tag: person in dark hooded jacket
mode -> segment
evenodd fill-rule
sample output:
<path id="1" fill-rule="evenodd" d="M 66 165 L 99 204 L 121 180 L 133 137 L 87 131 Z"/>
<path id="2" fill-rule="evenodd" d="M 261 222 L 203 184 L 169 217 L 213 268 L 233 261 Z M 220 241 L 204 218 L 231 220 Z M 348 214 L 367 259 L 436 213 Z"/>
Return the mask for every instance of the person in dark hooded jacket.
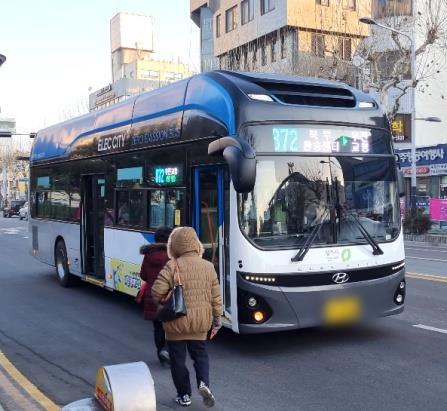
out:
<path id="1" fill-rule="evenodd" d="M 157 350 L 158 357 L 162 365 L 170 361 L 169 354 L 167 348 L 165 337 L 165 333 L 161 322 L 156 320 L 157 312 L 157 306 L 152 298 L 151 291 L 153 285 L 158 275 L 161 270 L 169 260 L 167 252 L 167 242 L 172 229 L 166 227 L 158 228 L 154 235 L 155 243 L 141 246 L 140 253 L 144 255 L 140 273 L 140 278 L 148 284 L 144 296 L 144 319 L 153 321 L 154 340 Z"/>

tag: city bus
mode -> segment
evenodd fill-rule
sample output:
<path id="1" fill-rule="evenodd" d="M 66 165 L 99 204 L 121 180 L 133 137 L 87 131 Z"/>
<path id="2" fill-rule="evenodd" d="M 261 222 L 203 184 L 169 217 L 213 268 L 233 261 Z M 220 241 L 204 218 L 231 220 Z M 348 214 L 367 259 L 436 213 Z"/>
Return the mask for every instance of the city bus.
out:
<path id="1" fill-rule="evenodd" d="M 36 136 L 31 155 L 30 234 L 32 253 L 38 260 L 54 266 L 61 285 L 68 286 L 81 279 L 99 286 L 134 296 L 140 287 L 140 246 L 153 242 L 156 227 L 193 226 L 204 246 L 204 257 L 214 264 L 220 283 L 223 301 L 222 322 L 237 333 L 258 333 L 327 325 L 351 323 L 400 313 L 404 310 L 405 290 L 404 250 L 399 201 L 401 180 L 386 116 L 370 96 L 339 82 L 271 74 L 213 71 L 195 76 L 42 130 Z"/>

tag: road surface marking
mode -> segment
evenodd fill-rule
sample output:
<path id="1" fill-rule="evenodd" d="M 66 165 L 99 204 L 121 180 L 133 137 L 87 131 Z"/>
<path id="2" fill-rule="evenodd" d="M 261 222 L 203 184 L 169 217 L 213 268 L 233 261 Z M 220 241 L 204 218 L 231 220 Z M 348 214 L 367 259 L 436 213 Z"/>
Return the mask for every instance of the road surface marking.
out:
<path id="1" fill-rule="evenodd" d="M 36 401 L 45 409 L 48 411 L 59 411 L 61 407 L 59 407 L 47 397 L 34 385 L 7 359 L 5 355 L 0 351 L 0 365 L 9 375 L 13 379 Z"/>
<path id="2" fill-rule="evenodd" d="M 425 260 L 441 262 L 447 262 L 447 260 L 445 259 L 436 259 L 430 258 L 418 257 L 406 256 L 406 259 L 412 259 Z"/>
<path id="3" fill-rule="evenodd" d="M 437 327 L 426 326 L 422 324 L 416 324 L 418 325 L 413 325 L 413 327 L 422 329 L 426 330 L 433 331 L 445 334 L 447 334 L 447 330 L 445 329 L 435 328 Z"/>
<path id="4" fill-rule="evenodd" d="M 422 279 L 430 281 L 444 282 L 447 283 L 447 276 L 441 276 L 428 274 L 424 274 L 407 272 L 406 273 L 405 275 L 411 278 Z"/>

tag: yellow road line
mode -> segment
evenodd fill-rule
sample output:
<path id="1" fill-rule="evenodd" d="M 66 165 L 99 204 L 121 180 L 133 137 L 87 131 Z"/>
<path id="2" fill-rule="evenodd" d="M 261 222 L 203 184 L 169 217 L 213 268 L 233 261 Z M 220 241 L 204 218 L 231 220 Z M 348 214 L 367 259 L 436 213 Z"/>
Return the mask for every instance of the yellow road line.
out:
<path id="1" fill-rule="evenodd" d="M 5 355 L 0 351 L 0 365 L 9 375 L 13 379 L 37 402 L 45 409 L 48 411 L 59 411 L 61 407 L 59 407 L 47 397 L 34 385 L 7 359 Z"/>
<path id="2" fill-rule="evenodd" d="M 421 279 L 431 281 L 442 282 L 447 283 L 447 276 L 443 276 L 427 274 L 415 273 L 407 272 L 405 275 L 411 278 Z"/>

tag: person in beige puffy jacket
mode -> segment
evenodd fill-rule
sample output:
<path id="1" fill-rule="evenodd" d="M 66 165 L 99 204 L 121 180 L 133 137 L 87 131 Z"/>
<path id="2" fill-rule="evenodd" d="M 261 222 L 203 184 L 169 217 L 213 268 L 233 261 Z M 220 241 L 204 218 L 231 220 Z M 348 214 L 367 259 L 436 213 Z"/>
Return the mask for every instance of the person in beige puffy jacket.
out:
<path id="1" fill-rule="evenodd" d="M 151 289 L 154 302 L 160 303 L 174 285 L 174 275 L 177 264 L 179 271 L 180 279 L 183 286 L 187 315 L 172 321 L 163 323 L 169 350 L 172 377 L 177 391 L 176 402 L 183 406 L 191 406 L 191 387 L 188 370 L 185 364 L 187 350 L 193 360 L 199 392 L 203 398 L 205 405 L 213 407 L 215 400 L 209 386 L 209 359 L 206 346 L 207 335 L 210 331 L 213 337 L 221 326 L 222 303 L 220 293 L 220 288 L 216 272 L 212 263 L 202 258 L 203 252 L 203 246 L 200 242 L 194 229 L 190 227 L 178 227 L 172 231 L 167 244 L 168 255 L 171 259 L 160 272 Z"/>

